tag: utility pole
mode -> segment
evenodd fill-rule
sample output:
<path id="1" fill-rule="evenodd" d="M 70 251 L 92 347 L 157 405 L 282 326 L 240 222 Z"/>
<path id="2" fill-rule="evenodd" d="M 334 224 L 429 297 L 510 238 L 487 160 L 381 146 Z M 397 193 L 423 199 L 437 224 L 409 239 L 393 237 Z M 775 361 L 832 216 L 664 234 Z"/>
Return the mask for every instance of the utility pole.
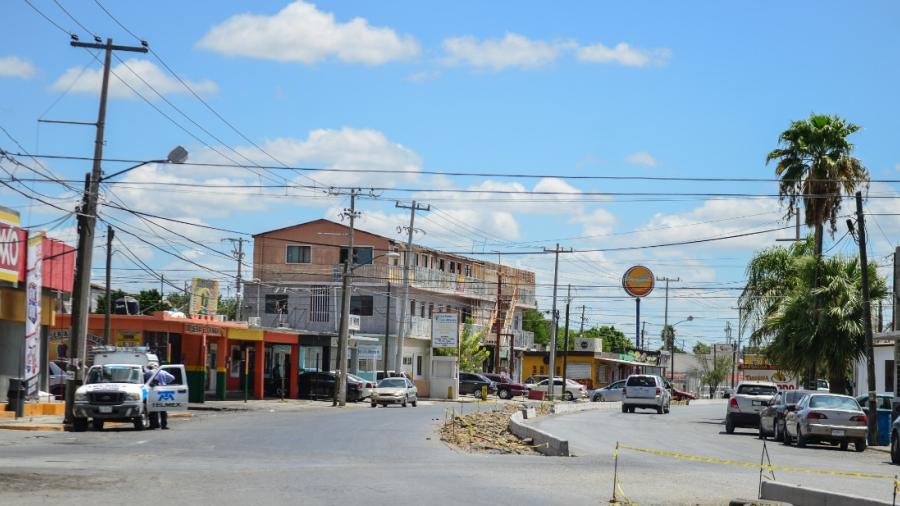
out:
<path id="1" fill-rule="evenodd" d="M 106 260 L 105 285 L 104 332 L 104 345 L 108 345 L 110 341 L 110 331 L 111 297 L 111 292 L 110 288 L 111 282 L 111 268 L 112 242 L 114 238 L 114 229 L 108 224 L 107 233 Z"/>
<path id="2" fill-rule="evenodd" d="M 497 282 L 497 312 L 493 324 L 495 327 L 495 334 L 496 342 L 494 348 L 494 356 L 493 373 L 498 374 L 500 370 L 501 334 L 502 330 L 500 322 L 500 318 L 502 294 L 502 275 L 500 271 L 501 266 L 498 263 Z"/>
<path id="3" fill-rule="evenodd" d="M 554 385 L 556 370 L 555 366 L 556 354 L 556 345 L 558 329 L 557 294 L 558 284 L 559 258 L 559 253 L 566 250 L 561 250 L 558 242 L 553 250 L 544 249 L 545 252 L 554 252 L 555 256 L 553 294 L 552 310 L 551 339 L 549 355 L 549 365 L 550 371 L 548 385 L 548 400 L 552 401 L 554 398 Z"/>
<path id="4" fill-rule="evenodd" d="M 860 255 L 863 307 L 863 318 L 866 340 L 868 399 L 869 410 L 868 427 L 869 445 L 876 445 L 878 440 L 877 407 L 875 370 L 873 339 L 872 316 L 870 298 L 868 265 L 867 258 L 865 219 L 861 192 L 856 192 L 856 201 L 857 215 L 856 234 L 859 245 Z M 853 222 L 848 218 L 847 223 L 851 233 L 853 230 Z"/>
<path id="5" fill-rule="evenodd" d="M 86 341 L 90 304 L 90 273 L 92 262 L 99 190 L 102 177 L 101 161 L 103 157 L 103 150 L 109 78 L 112 52 L 121 51 L 148 53 L 147 47 L 137 47 L 113 45 L 109 37 L 105 44 L 71 41 L 70 46 L 91 49 L 104 49 L 105 53 L 95 140 L 92 171 L 86 176 L 86 186 L 79 212 L 77 216 L 78 243 L 72 297 L 72 328 L 69 340 L 69 361 L 66 367 L 70 374 L 66 381 L 65 410 L 65 425 L 71 427 L 74 421 L 74 396 L 76 388 L 83 380 L 84 370 L 80 362 L 86 357 Z"/>
<path id="6" fill-rule="evenodd" d="M 390 323 L 391 317 L 391 301 L 392 297 L 391 290 L 392 286 L 390 280 L 387 283 L 387 295 L 385 319 L 384 346 L 383 344 L 383 369 L 384 377 L 387 378 L 388 366 L 388 360 L 389 346 L 388 342 L 389 338 Z"/>
<path id="7" fill-rule="evenodd" d="M 237 238 L 227 238 L 223 239 L 237 244 L 237 248 L 232 251 L 233 254 L 237 260 L 236 289 L 236 312 L 235 321 L 242 321 L 242 266 L 244 255 L 242 246 L 245 238 L 239 237 Z"/>
<path id="8" fill-rule="evenodd" d="M 339 329 L 339 339 L 337 356 L 339 373 L 336 382 L 334 393 L 333 406 L 345 407 L 346 403 L 347 371 L 348 363 L 347 357 L 349 336 L 349 316 L 352 286 L 351 281 L 353 266 L 355 262 L 354 245 L 354 238 L 355 220 L 358 216 L 355 207 L 358 190 L 350 189 L 350 208 L 343 211 L 342 217 L 349 217 L 349 245 L 345 259 L 342 280 L 342 302 Z"/>
<path id="9" fill-rule="evenodd" d="M 564 338 L 563 363 L 562 376 L 563 380 L 562 394 L 565 398 L 565 387 L 567 383 L 567 365 L 568 353 L 569 331 L 570 303 L 571 305 L 571 284 L 568 284 L 567 297 L 565 317 Z"/>
<path id="10" fill-rule="evenodd" d="M 669 341 L 671 358 L 670 381 L 674 381 L 675 346 L 674 333 L 673 329 L 670 329 L 668 325 L 668 305 L 669 283 L 670 281 L 679 282 L 681 278 L 657 277 L 657 281 L 665 281 L 666 285 L 665 291 L 664 320 L 664 331 L 666 339 Z"/>
<path id="11" fill-rule="evenodd" d="M 406 326 L 406 314 L 409 303 L 409 274 L 411 258 L 413 254 L 412 248 L 413 238 L 416 229 L 414 228 L 415 214 L 417 210 L 426 211 L 430 211 L 430 205 L 422 205 L 413 200 L 409 206 L 401 204 L 399 201 L 394 204 L 396 208 L 410 209 L 410 223 L 408 229 L 408 239 L 404 256 L 403 277 L 403 291 L 400 312 L 400 324 L 399 324 L 396 350 L 395 369 L 398 373 L 402 371 L 403 350 Z"/>
<path id="12" fill-rule="evenodd" d="M 636 347 L 640 350 L 643 351 L 646 345 L 646 321 L 642 321 L 641 333 L 640 342 L 638 346 Z"/>

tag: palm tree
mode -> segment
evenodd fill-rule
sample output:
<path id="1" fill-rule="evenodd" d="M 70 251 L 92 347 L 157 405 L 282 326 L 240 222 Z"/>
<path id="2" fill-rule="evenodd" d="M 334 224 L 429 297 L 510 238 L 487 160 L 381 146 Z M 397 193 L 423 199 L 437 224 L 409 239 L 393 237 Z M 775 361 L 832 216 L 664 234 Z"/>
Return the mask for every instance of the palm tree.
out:
<path id="1" fill-rule="evenodd" d="M 779 192 L 782 202 L 787 201 L 787 220 L 799 213 L 799 206 L 802 200 L 806 225 L 815 229 L 815 256 L 822 258 L 824 225 L 828 221 L 832 235 L 836 229 L 838 215 L 842 202 L 843 195 L 853 195 L 858 188 L 868 184 L 869 174 L 861 162 L 851 155 L 854 146 L 846 138 L 859 130 L 858 126 L 837 116 L 812 114 L 807 120 L 792 121 L 790 127 L 779 135 L 779 147 L 768 154 L 767 163 L 777 159 L 775 173 L 780 179 Z"/>

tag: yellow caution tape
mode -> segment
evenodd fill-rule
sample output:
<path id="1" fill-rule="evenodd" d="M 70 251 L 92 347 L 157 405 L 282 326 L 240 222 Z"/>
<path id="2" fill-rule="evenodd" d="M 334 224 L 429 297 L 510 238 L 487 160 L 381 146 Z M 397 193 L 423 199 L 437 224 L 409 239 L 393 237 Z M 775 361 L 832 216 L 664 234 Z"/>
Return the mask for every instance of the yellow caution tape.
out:
<path id="1" fill-rule="evenodd" d="M 895 487 L 898 483 L 895 475 L 891 475 L 878 473 L 861 473 L 841 471 L 836 471 L 764 464 L 739 461 L 683 454 L 674 452 L 653 449 L 636 447 L 621 444 L 619 448 L 670 458 L 708 463 L 713 464 L 735 466 L 774 471 L 825 475 L 846 477 L 863 478 L 890 479 L 895 481 Z"/>

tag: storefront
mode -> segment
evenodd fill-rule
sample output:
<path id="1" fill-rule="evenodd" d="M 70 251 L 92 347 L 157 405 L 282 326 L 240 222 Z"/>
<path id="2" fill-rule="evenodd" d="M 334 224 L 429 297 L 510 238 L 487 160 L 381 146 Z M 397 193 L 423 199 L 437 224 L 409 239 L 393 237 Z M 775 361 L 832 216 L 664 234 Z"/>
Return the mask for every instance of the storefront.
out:
<path id="1" fill-rule="evenodd" d="M 563 373 L 563 364 L 566 363 L 566 377 L 583 384 L 589 389 L 602 387 L 619 380 L 627 378 L 631 374 L 643 373 L 648 374 L 660 374 L 658 364 L 659 355 L 652 353 L 636 353 L 620 354 L 586 351 L 569 351 L 567 360 L 564 354 L 557 353 L 556 360 L 555 375 L 561 377 Z M 530 376 L 539 375 L 549 375 L 549 352 L 543 352 L 525 351 L 522 361 L 521 381 Z"/>

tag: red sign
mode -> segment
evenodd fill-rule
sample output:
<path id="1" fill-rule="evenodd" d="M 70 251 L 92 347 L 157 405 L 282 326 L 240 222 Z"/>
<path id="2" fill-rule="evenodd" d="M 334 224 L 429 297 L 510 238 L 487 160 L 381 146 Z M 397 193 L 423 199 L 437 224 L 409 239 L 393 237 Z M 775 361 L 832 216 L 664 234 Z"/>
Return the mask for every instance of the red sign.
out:
<path id="1" fill-rule="evenodd" d="M 633 297 L 643 297 L 649 294 L 654 289 L 654 276 L 651 270 L 644 266 L 639 265 L 629 268 L 623 276 L 622 283 L 623 287 L 626 292 Z"/>
<path id="2" fill-rule="evenodd" d="M 16 226 L 18 222 L 17 216 L 6 213 L 0 207 L 0 280 L 14 283 L 24 279 L 26 254 L 26 231 Z"/>

